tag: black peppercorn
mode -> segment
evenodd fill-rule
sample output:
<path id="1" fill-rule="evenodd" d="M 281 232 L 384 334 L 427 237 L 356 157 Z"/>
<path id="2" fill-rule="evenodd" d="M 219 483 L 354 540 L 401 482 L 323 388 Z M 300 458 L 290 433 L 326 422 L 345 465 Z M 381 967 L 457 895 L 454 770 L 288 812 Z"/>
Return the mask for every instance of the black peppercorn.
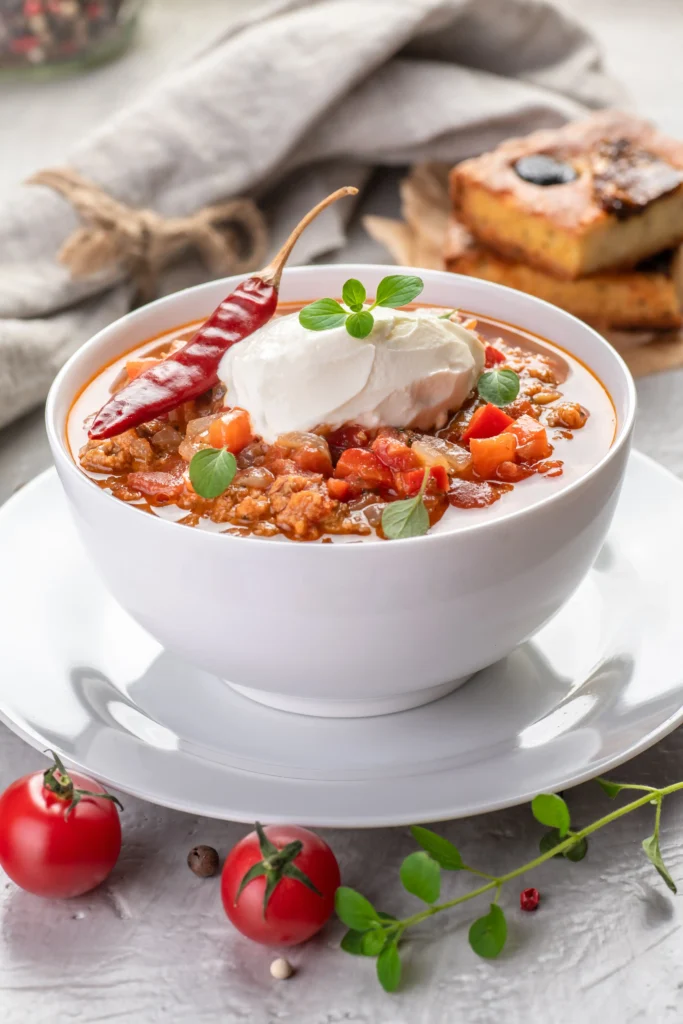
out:
<path id="1" fill-rule="evenodd" d="M 514 165 L 514 171 L 524 180 L 540 186 L 549 186 L 568 183 L 576 179 L 578 175 L 575 169 L 569 164 L 558 160 L 550 156 L 539 154 L 519 158 Z"/>

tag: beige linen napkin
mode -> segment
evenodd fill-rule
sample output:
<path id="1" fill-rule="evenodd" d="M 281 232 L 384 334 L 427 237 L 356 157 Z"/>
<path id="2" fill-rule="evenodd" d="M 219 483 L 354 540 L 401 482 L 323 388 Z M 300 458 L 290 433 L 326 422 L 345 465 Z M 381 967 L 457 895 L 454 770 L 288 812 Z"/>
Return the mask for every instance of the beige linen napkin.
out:
<path id="1" fill-rule="evenodd" d="M 444 254 L 448 244 L 452 245 L 454 226 L 450 226 L 451 206 L 448 190 L 448 165 L 440 163 L 424 163 L 416 166 L 400 185 L 402 220 L 367 215 L 362 221 L 369 234 L 385 247 L 397 264 L 444 270 Z M 683 330 L 657 331 L 628 331 L 602 330 L 603 335 L 618 349 L 636 377 L 683 366 Z"/>
<path id="2" fill-rule="evenodd" d="M 553 125 L 619 99 L 616 88 L 604 74 L 594 41 L 572 18 L 540 0 L 282 0 L 257 11 L 100 128 L 70 154 L 69 165 L 125 205 L 149 208 L 164 216 L 184 217 L 206 205 L 242 195 L 255 198 L 269 218 L 273 249 L 306 208 L 340 183 L 362 183 L 373 166 L 410 164 L 425 159 L 454 162 L 533 128 Z M 69 202 L 45 186 L 21 185 L 0 202 L 0 426 L 42 400 L 57 368 L 89 335 L 127 310 L 133 289 L 123 266 L 110 267 L 74 281 L 55 256 L 80 223 Z M 295 262 L 303 262 L 342 245 L 350 205 L 338 204 L 315 223 L 295 251 Z M 167 291 L 209 276 L 196 266 L 172 270 L 162 284 Z"/>

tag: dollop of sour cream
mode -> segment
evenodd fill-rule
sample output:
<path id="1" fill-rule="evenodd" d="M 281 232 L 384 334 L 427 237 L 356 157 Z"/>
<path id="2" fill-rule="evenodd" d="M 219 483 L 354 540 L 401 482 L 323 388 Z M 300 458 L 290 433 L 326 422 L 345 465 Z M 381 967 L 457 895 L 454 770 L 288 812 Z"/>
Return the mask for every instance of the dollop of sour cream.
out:
<path id="1" fill-rule="evenodd" d="M 474 333 L 430 310 L 404 311 L 377 307 L 374 311 L 374 330 L 364 339 L 353 338 L 343 326 L 319 332 L 301 326 L 297 313 L 277 317 L 228 350 L 219 366 L 219 378 L 227 387 L 226 404 L 245 408 L 250 414 L 254 431 L 271 443 L 281 434 L 292 431 L 309 431 L 322 425 L 333 429 L 350 422 L 371 428 L 382 426 L 411 427 L 424 430 L 445 425 L 448 415 L 461 406 L 484 368 L 485 358 L 484 346 Z"/>

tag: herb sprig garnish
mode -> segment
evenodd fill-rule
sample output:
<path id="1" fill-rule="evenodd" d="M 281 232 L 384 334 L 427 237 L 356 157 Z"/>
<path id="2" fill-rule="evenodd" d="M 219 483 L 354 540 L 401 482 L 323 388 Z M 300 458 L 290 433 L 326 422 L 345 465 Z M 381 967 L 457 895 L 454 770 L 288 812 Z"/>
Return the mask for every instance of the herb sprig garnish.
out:
<path id="1" fill-rule="evenodd" d="M 469 943 L 475 953 L 486 959 L 496 958 L 505 946 L 508 928 L 504 911 L 499 905 L 499 899 L 504 885 L 556 856 L 578 862 L 586 856 L 589 835 L 649 803 L 656 807 L 653 834 L 642 842 L 643 851 L 674 895 L 676 886 L 662 859 L 659 843 L 662 804 L 665 797 L 683 789 L 683 781 L 658 789 L 644 785 L 620 784 L 604 779 L 597 779 L 598 784 L 612 800 L 625 791 L 639 791 L 643 795 L 579 830 L 572 831 L 569 808 L 561 796 L 541 793 L 532 801 L 531 810 L 537 821 L 551 828 L 540 840 L 540 855 L 520 867 L 499 876 L 489 874 L 467 865 L 457 848 L 447 839 L 421 826 L 413 826 L 410 831 L 421 849 L 409 855 L 401 865 L 400 878 L 404 888 L 427 904 L 427 908 L 401 920 L 376 910 L 370 901 L 353 889 L 342 886 L 337 890 L 335 901 L 337 915 L 349 930 L 342 939 L 341 948 L 350 953 L 377 958 L 377 976 L 382 987 L 389 992 L 395 991 L 401 980 L 401 963 L 399 945 L 406 931 L 433 916 L 488 893 L 494 895 L 488 913 L 474 921 L 469 930 Z M 449 901 L 437 903 L 440 893 L 442 871 L 464 871 L 485 881 L 482 885 Z"/>
<path id="2" fill-rule="evenodd" d="M 342 295 L 343 305 L 333 298 L 320 299 L 303 308 L 299 313 L 299 322 L 307 329 L 317 331 L 327 330 L 344 324 L 348 333 L 355 338 L 362 339 L 370 334 L 374 325 L 374 318 L 371 312 L 377 307 L 396 308 L 410 303 L 420 294 L 424 287 L 424 282 L 419 277 L 407 275 L 391 275 L 382 279 L 377 288 L 375 301 L 366 307 L 366 290 L 363 284 L 356 279 L 349 279 L 343 284 Z"/>
<path id="3" fill-rule="evenodd" d="M 226 449 L 206 448 L 195 453 L 190 462 L 189 469 L 190 481 L 195 492 L 201 497 L 207 499 L 213 499 L 219 497 L 231 484 L 237 471 L 237 463 L 234 455 Z"/>
<path id="4" fill-rule="evenodd" d="M 389 503 L 383 510 L 381 522 L 383 532 L 388 539 L 402 539 L 412 537 L 421 536 L 427 533 L 430 527 L 429 515 L 423 499 L 430 476 L 430 470 L 427 466 L 424 470 L 422 482 L 419 491 L 414 497 Z"/>

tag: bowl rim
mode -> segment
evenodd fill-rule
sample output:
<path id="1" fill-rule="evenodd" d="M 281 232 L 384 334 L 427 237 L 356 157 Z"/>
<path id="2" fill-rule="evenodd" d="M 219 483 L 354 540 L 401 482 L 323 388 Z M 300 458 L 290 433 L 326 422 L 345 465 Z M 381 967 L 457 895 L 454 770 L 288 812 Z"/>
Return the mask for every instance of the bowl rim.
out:
<path id="1" fill-rule="evenodd" d="M 553 506 L 561 504 L 578 493 L 606 469 L 630 440 L 635 420 L 637 398 L 634 380 L 623 358 L 597 330 L 578 318 L 549 302 L 500 284 L 447 271 L 373 263 L 320 263 L 285 268 L 287 279 L 303 271 L 336 271 L 341 275 L 358 275 L 365 271 L 413 274 L 417 276 L 428 274 L 432 278 L 439 276 L 456 285 L 462 281 L 484 295 L 492 290 L 512 295 L 522 304 L 551 311 L 562 322 L 579 326 L 613 361 L 616 369 L 622 375 L 626 393 L 625 415 L 620 417 L 617 409 L 617 431 L 612 445 L 590 469 L 564 488 L 523 507 L 484 522 L 460 525 L 457 529 L 402 539 L 400 549 L 421 545 L 453 542 L 455 538 L 466 537 L 501 528 Z M 140 520 L 140 525 L 153 521 L 162 529 L 177 529 L 178 523 L 159 517 L 140 516 L 139 511 L 96 485 L 78 466 L 68 450 L 65 434 L 69 411 L 61 429 L 56 420 L 56 408 L 65 381 L 74 365 L 87 353 L 93 351 L 116 330 L 128 326 L 141 317 L 190 293 L 210 292 L 224 283 L 229 291 L 249 274 L 216 279 L 173 292 L 128 313 L 102 328 L 75 351 L 56 375 L 48 393 L 45 410 L 46 429 L 53 456 L 81 484 L 85 483 L 106 502 L 112 502 Z M 323 544 L 319 543 L 272 543 L 267 547 L 277 550 L 314 550 L 324 548 L 328 558 L 330 550 L 386 549 L 395 550 L 396 544 L 388 544 L 375 535 L 354 543 Z M 263 542 L 263 538 L 199 530 L 184 531 L 196 538 L 205 538 L 192 543 L 228 543 Z M 70 412 L 75 396 L 70 395 L 68 407 Z M 606 391 L 602 377 L 597 377 Z"/>

